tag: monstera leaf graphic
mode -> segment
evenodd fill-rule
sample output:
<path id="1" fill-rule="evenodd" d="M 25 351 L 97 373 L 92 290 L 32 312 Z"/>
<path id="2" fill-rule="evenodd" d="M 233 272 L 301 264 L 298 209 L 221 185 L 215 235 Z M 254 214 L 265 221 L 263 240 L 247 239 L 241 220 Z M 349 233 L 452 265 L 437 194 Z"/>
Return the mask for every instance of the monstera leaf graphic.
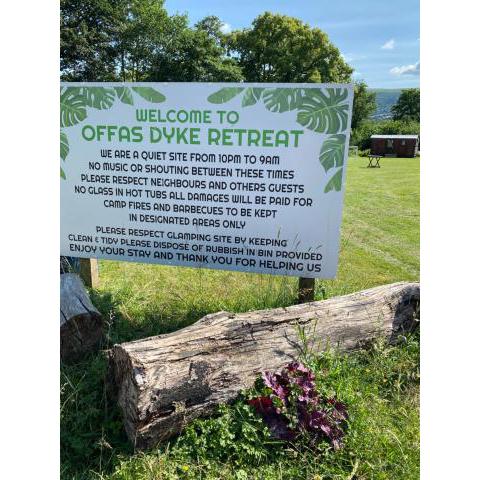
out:
<path id="1" fill-rule="evenodd" d="M 332 190 L 339 191 L 341 190 L 342 184 L 343 167 L 338 169 L 336 173 L 331 177 L 326 186 L 324 192 L 327 193 Z"/>
<path id="2" fill-rule="evenodd" d="M 232 99 L 245 89 L 242 87 L 225 87 L 210 95 L 207 99 L 210 103 L 219 104 L 226 103 Z"/>
<path id="3" fill-rule="evenodd" d="M 265 89 L 263 88 L 258 88 L 250 87 L 246 89 L 242 99 L 242 107 L 250 106 L 255 104 L 260 100 L 262 93 Z"/>
<path id="4" fill-rule="evenodd" d="M 133 97 L 131 92 L 129 88 L 127 87 L 114 87 L 114 89 L 116 93 L 119 100 L 123 103 L 130 105 L 134 105 Z"/>
<path id="5" fill-rule="evenodd" d="M 112 106 L 115 100 L 115 92 L 113 88 L 97 87 L 86 87 L 82 89 L 85 96 L 85 101 L 87 106 L 101 110 L 108 109 Z"/>
<path id="6" fill-rule="evenodd" d="M 345 130 L 347 127 L 349 105 L 347 101 L 348 93 L 348 89 L 336 88 L 328 88 L 325 92 L 319 89 L 308 89 L 298 108 L 297 118 L 297 122 L 309 129 L 319 133 L 338 133 Z"/>
<path id="7" fill-rule="evenodd" d="M 65 161 L 66 157 L 68 156 L 69 150 L 69 145 L 67 135 L 62 130 L 60 133 L 60 156 L 63 161 Z"/>
<path id="8" fill-rule="evenodd" d="M 67 127 L 72 126 L 84 120 L 87 115 L 85 103 L 85 97 L 79 87 L 68 87 L 61 90 L 60 105 L 60 123 L 61 127 Z"/>
<path id="9" fill-rule="evenodd" d="M 345 145 L 346 139 L 346 135 L 342 134 L 338 134 L 336 135 L 332 135 L 325 140 L 322 146 L 320 153 L 319 159 L 326 172 L 332 168 L 342 166 L 344 161 Z"/>
<path id="10" fill-rule="evenodd" d="M 161 103 L 165 101 L 165 96 L 161 93 L 151 87 L 132 87 L 132 90 L 146 100 L 152 103 Z"/>
<path id="11" fill-rule="evenodd" d="M 282 113 L 286 111 L 290 111 L 298 108 L 302 100 L 304 89 L 298 88 L 277 88 L 273 89 L 267 89 L 263 94 L 263 99 L 265 106 L 269 111 L 277 113 Z"/>
<path id="12" fill-rule="evenodd" d="M 150 87 L 134 87 L 130 88 L 125 86 L 115 87 L 106 87 L 80 86 L 78 87 L 61 87 L 60 94 L 60 124 L 62 128 L 70 127 L 79 123 L 87 118 L 87 107 L 102 110 L 111 108 L 117 97 L 123 104 L 134 105 L 132 90 L 146 100 L 152 103 L 160 103 L 165 101 L 165 96 L 154 88 Z M 69 153 L 69 144 L 67 136 L 65 132 L 61 130 L 60 135 L 60 156 L 64 162 Z M 60 174 L 61 178 L 66 179 L 65 172 L 60 167 Z"/>

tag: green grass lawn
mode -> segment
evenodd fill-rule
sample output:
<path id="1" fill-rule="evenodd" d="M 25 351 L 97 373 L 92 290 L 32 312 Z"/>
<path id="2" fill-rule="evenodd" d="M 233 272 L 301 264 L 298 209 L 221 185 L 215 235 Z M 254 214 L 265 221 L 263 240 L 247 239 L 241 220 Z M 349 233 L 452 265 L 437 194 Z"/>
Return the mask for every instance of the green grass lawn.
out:
<path id="1" fill-rule="evenodd" d="M 118 410 L 108 402 L 105 390 L 106 363 L 102 354 L 92 356 L 77 365 L 62 367 L 61 402 L 62 479 L 173 479 L 177 478 L 228 479 L 406 479 L 419 478 L 418 355 L 418 338 L 412 338 L 404 346 L 392 347 L 378 345 L 370 351 L 347 356 L 330 353 L 318 359 L 315 368 L 322 382 L 348 404 L 352 414 L 345 448 L 339 452 L 284 449 L 252 440 L 237 432 L 242 430 L 238 406 L 228 407 L 217 419 L 200 421 L 178 441 L 147 454 L 133 454 L 124 435 Z M 239 311 L 289 305 L 296 301 L 297 280 L 293 278 L 185 268 L 102 261 L 100 265 L 100 288 L 92 293 L 93 301 L 110 322 L 104 347 L 108 348 L 114 343 L 172 331 L 192 323 L 208 313 L 220 310 Z M 350 159 L 347 177 L 339 268 L 336 280 L 316 282 L 316 298 L 320 299 L 348 293 L 386 283 L 419 279 L 419 159 L 383 159 L 381 169 L 368 169 L 366 158 Z M 195 431 L 210 439 L 198 445 Z M 235 445 L 245 445 L 239 452 Z M 258 455 L 248 453 L 252 448 Z"/>

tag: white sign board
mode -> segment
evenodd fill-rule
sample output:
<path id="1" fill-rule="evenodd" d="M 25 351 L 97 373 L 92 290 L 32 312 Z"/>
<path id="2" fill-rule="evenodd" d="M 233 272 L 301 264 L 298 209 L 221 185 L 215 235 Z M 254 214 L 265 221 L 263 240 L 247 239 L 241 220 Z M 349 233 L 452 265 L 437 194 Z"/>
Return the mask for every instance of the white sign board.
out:
<path id="1" fill-rule="evenodd" d="M 61 91 L 61 254 L 66 256 L 107 259 L 321 278 L 334 278 L 337 268 L 344 185 L 353 99 L 352 85 L 336 84 L 160 83 L 62 83 Z"/>

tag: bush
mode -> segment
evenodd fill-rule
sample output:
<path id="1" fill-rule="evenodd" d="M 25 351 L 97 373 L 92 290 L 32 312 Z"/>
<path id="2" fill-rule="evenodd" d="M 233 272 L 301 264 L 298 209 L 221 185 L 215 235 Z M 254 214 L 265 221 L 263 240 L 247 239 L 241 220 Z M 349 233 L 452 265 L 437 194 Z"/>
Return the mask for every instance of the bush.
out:
<path id="1" fill-rule="evenodd" d="M 420 134 L 420 126 L 419 122 L 413 121 L 402 121 L 390 120 L 376 121 L 370 120 L 362 123 L 355 129 L 352 131 L 351 144 L 359 147 L 359 150 L 365 150 L 370 148 L 370 136 L 376 134 Z"/>

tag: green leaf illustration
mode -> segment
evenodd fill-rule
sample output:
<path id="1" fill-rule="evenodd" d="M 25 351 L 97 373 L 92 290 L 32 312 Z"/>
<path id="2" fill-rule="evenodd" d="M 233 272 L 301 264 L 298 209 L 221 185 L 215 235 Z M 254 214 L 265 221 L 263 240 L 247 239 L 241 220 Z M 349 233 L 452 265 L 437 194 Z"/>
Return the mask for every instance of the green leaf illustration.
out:
<path id="1" fill-rule="evenodd" d="M 320 162 L 323 166 L 326 172 L 334 167 L 338 167 L 343 166 L 345 149 L 346 135 L 342 134 L 338 134 L 336 135 L 332 135 L 325 140 L 323 144 L 321 149 L 319 158 Z"/>
<path id="2" fill-rule="evenodd" d="M 349 107 L 347 100 L 349 90 L 340 88 L 328 88 L 325 92 L 319 89 L 307 89 L 306 93 L 298 107 L 297 122 L 309 129 L 319 133 L 339 133 L 347 128 L 348 113 Z"/>
<path id="3" fill-rule="evenodd" d="M 327 184 L 325 188 L 324 192 L 327 193 L 332 190 L 339 191 L 341 190 L 342 185 L 342 181 L 343 167 L 342 167 L 337 170 L 337 171 L 330 179 Z"/>
<path id="4" fill-rule="evenodd" d="M 63 161 L 65 161 L 66 157 L 68 156 L 69 150 L 69 145 L 67 135 L 62 130 L 60 133 L 60 156 Z"/>
<path id="5" fill-rule="evenodd" d="M 101 110 L 108 109 L 112 106 L 115 100 L 115 92 L 113 88 L 97 87 L 86 87 L 82 89 L 85 96 L 85 101 L 87 106 Z"/>
<path id="6" fill-rule="evenodd" d="M 66 178 L 66 176 L 62 168 L 60 166 L 60 174 L 61 178 L 65 180 Z"/>
<path id="7" fill-rule="evenodd" d="M 255 104 L 260 100 L 262 93 L 265 89 L 263 88 L 256 88 L 250 87 L 245 90 L 245 91 L 244 95 L 242 99 L 242 107 L 250 106 Z"/>
<path id="8" fill-rule="evenodd" d="M 267 89 L 263 94 L 264 103 L 267 109 L 272 112 L 279 113 L 296 109 L 302 100 L 304 90 L 300 88 L 276 88 L 274 89 Z"/>
<path id="9" fill-rule="evenodd" d="M 148 101 L 152 103 L 161 103 L 165 101 L 165 97 L 163 94 L 151 87 L 132 87 L 133 92 L 134 91 L 143 98 Z"/>
<path id="10" fill-rule="evenodd" d="M 133 97 L 131 92 L 129 88 L 127 87 L 114 87 L 115 93 L 116 91 L 117 96 L 121 102 L 126 104 L 133 105 L 134 105 Z"/>
<path id="11" fill-rule="evenodd" d="M 242 87 L 225 87 L 214 93 L 210 95 L 207 99 L 210 103 L 219 104 L 225 103 L 229 101 L 245 89 Z"/>
<path id="12" fill-rule="evenodd" d="M 68 87 L 61 92 L 60 103 L 60 123 L 61 127 L 67 127 L 72 126 L 84 120 L 87 115 L 85 103 L 85 97 L 82 93 L 80 87 Z"/>

